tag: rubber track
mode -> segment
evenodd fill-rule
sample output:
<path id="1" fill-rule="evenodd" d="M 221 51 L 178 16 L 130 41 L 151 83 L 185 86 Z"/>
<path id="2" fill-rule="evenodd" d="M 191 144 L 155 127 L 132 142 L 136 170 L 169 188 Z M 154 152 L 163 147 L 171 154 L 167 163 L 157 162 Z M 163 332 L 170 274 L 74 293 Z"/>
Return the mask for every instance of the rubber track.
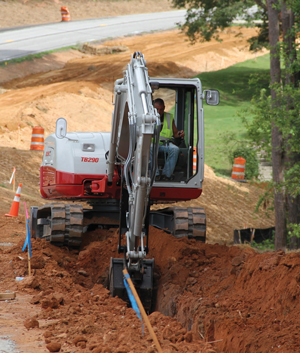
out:
<path id="1" fill-rule="evenodd" d="M 39 207 L 38 212 L 38 224 L 45 222 L 45 218 L 49 220 L 48 225 L 44 225 L 42 229 L 40 228 L 37 235 L 41 238 L 45 239 L 51 243 L 58 246 L 79 247 L 81 243 L 82 239 L 83 210 L 82 205 L 58 204 L 47 204 Z M 39 219 L 39 214 L 41 216 Z"/>
<path id="2" fill-rule="evenodd" d="M 186 237 L 187 235 L 189 239 L 195 239 L 200 241 L 205 242 L 206 238 L 206 217 L 205 212 L 203 208 L 197 208 L 191 207 L 185 208 L 173 207 L 174 219 L 174 236 L 177 238 Z"/>
<path id="3" fill-rule="evenodd" d="M 65 245 L 69 246 L 70 247 L 78 247 L 81 245 L 83 232 L 83 207 L 80 205 L 67 204 L 65 208 L 66 212 L 65 225 L 65 242 L 64 240 Z"/>

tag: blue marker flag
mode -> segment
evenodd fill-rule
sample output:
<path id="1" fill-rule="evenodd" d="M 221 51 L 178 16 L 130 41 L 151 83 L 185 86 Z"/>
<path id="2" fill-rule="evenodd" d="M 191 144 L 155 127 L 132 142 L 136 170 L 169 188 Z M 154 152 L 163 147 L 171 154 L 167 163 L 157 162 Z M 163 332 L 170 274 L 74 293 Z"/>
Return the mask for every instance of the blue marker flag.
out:
<path id="1" fill-rule="evenodd" d="M 124 279 L 123 279 L 125 287 L 127 291 L 128 296 L 131 303 L 132 307 L 136 313 L 138 317 L 141 321 L 142 325 L 142 330 L 144 336 L 144 331 L 143 322 L 140 311 L 138 307 L 138 305 L 136 301 L 129 285 L 127 282 L 128 277 L 129 279 L 129 274 L 127 273 L 125 274 L 124 275 Z"/>
<path id="2" fill-rule="evenodd" d="M 30 259 L 31 257 L 31 243 L 30 236 L 29 221 L 27 209 L 26 204 L 24 201 L 26 213 L 27 219 L 27 225 L 26 230 L 27 228 L 27 233 L 24 245 L 23 246 L 22 251 L 26 251 L 25 250 L 28 244 L 28 249 Z"/>

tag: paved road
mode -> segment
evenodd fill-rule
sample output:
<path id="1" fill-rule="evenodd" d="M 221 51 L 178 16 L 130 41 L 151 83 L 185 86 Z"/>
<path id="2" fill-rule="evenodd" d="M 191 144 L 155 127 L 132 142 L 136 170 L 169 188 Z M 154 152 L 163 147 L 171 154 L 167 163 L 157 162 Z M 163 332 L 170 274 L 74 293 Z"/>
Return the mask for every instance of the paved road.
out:
<path id="1" fill-rule="evenodd" d="M 135 35 L 140 33 L 170 29 L 176 27 L 176 22 L 184 22 L 185 10 L 178 11 L 174 11 L 124 16 L 95 19 L 80 21 L 61 22 L 57 23 L 4 30 L 0 32 L 0 62 L 29 55 L 82 43 L 128 35 Z"/>

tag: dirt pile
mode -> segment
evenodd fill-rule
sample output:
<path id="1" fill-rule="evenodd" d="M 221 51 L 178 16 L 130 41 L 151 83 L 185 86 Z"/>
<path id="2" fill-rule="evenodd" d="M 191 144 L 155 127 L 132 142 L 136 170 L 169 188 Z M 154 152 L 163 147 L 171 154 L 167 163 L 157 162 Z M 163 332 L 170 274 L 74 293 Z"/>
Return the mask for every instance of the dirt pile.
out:
<path id="1" fill-rule="evenodd" d="M 108 291 L 102 284 L 106 279 L 109 256 L 115 256 L 117 244 L 117 232 L 107 232 L 105 241 L 101 233 L 101 241 L 95 241 L 89 244 L 82 252 L 59 249 L 43 241 L 37 240 L 32 242 L 32 267 L 34 276 L 28 277 L 17 283 L 12 279 L 16 276 L 21 277 L 28 275 L 27 261 L 20 250 L 21 243 L 9 250 L 0 252 L 3 263 L 0 275 L 7 288 L 32 294 L 31 304 L 40 306 L 42 311 L 31 317 L 29 313 L 24 325 L 33 330 L 39 330 L 38 326 L 46 331 L 44 335 L 45 344 L 58 343 L 62 346 L 62 351 L 82 352 L 85 348 L 93 352 L 138 352 L 142 351 L 155 352 L 151 338 L 146 328 L 144 336 L 139 320 L 133 310 L 126 307 L 126 303 L 117 298 L 111 298 Z M 181 325 L 177 320 L 169 318 L 157 312 L 150 315 L 150 320 L 165 352 L 208 352 L 211 347 Z M 158 232 L 160 237 L 163 232 Z"/>
<path id="2" fill-rule="evenodd" d="M 165 352 L 268 352 L 274 349 L 279 352 L 297 352 L 300 348 L 299 340 L 295 329 L 299 324 L 299 281 L 298 268 L 300 264 L 300 255 L 296 253 L 287 255 L 282 252 L 259 254 L 250 248 L 231 247 L 198 243 L 187 239 L 178 240 L 156 229 L 151 228 L 149 258 L 155 258 L 159 287 L 156 304 L 156 311 L 150 315 L 150 320 Z M 32 295 L 30 303 L 40 311 L 33 310 L 33 314 L 27 313 L 26 319 L 37 319 L 40 328 L 32 328 L 29 332 L 42 334 L 45 344 L 55 343 L 61 345 L 62 351 L 83 352 L 155 352 L 152 341 L 146 328 L 143 337 L 141 323 L 132 309 L 127 308 L 125 303 L 117 298 L 111 298 L 104 285 L 107 273 L 110 256 L 116 257 L 117 239 L 117 231 L 109 231 L 105 233 L 93 233 L 93 241 L 79 252 L 56 248 L 44 241 L 34 240 L 32 248 L 34 277 L 15 283 L 14 276 L 27 276 L 27 262 L 21 250 L 22 242 L 10 250 L 1 251 L 0 288 L 15 290 Z"/>
<path id="3" fill-rule="evenodd" d="M 286 255 L 282 252 L 259 254 L 252 249 L 186 242 L 179 254 L 169 258 L 168 269 L 161 276 L 156 309 L 165 314 L 176 318 L 186 328 L 199 337 L 205 337 L 205 341 L 214 341 L 214 348 L 219 352 L 270 352 L 274 350 L 281 352 L 299 352 L 299 341 L 297 331 L 293 328 L 299 326 L 299 297 L 300 293 L 298 269 L 300 262 L 300 253 L 295 253 Z"/>

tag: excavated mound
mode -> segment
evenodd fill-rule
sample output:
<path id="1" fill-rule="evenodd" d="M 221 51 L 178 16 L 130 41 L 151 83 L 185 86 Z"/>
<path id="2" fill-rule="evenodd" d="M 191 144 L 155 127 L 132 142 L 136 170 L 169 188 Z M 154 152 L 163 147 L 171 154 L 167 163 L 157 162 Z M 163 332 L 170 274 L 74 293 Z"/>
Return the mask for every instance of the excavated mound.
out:
<path id="1" fill-rule="evenodd" d="M 280 352 L 297 352 L 300 348 L 297 330 L 299 323 L 299 313 L 300 278 L 299 273 L 300 257 L 298 253 L 286 254 L 279 252 L 260 254 L 248 247 L 244 248 L 205 244 L 186 239 L 175 239 L 159 230 L 151 228 L 150 235 L 150 258 L 154 257 L 156 262 L 156 275 L 159 288 L 156 301 L 156 311 L 149 316 L 152 325 L 165 352 L 269 352 L 275 349 Z M 134 313 L 121 299 L 111 298 L 108 291 L 103 285 L 106 281 L 110 256 L 116 257 L 118 231 L 98 231 L 93 232 L 92 241 L 79 252 L 55 247 L 41 240 L 34 240 L 32 244 L 32 266 L 34 275 L 16 283 L 11 279 L 17 276 L 26 276 L 28 272 L 26 259 L 22 259 L 21 243 L 11 249 L 1 252 L 2 265 L 0 271 L 2 282 L 6 283 L 6 288 L 32 294 L 31 303 L 41 308 L 37 315 L 32 316 L 28 313 L 27 318 L 35 319 L 43 326 L 46 343 L 60 343 L 64 351 L 81 352 L 84 347 L 94 352 L 155 352 L 147 329 L 142 333 L 141 323 Z"/>

